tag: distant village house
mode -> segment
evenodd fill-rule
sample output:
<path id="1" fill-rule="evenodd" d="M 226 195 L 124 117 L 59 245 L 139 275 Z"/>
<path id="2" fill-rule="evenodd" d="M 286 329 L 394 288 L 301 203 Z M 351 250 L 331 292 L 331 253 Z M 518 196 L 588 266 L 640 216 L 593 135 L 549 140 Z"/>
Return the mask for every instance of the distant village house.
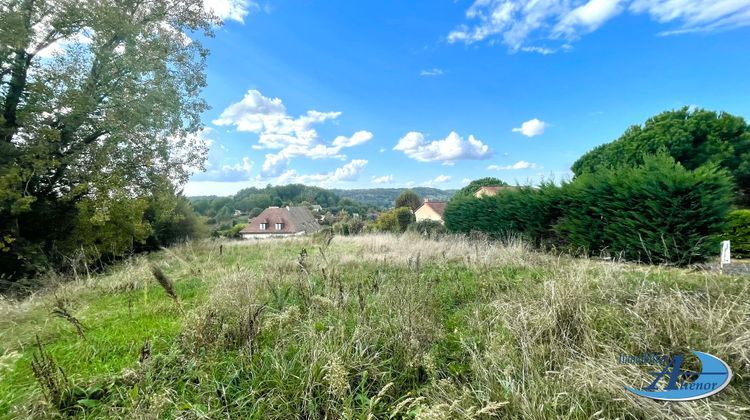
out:
<path id="1" fill-rule="evenodd" d="M 415 217 L 417 222 L 425 220 L 430 220 L 437 221 L 443 224 L 443 216 L 446 204 L 446 202 L 442 201 L 429 201 L 429 199 L 425 199 L 423 205 L 418 208 L 415 212 Z"/>
<path id="2" fill-rule="evenodd" d="M 239 232 L 243 239 L 259 239 L 263 238 L 297 236 L 315 232 L 321 229 L 313 214 L 305 207 L 269 207 L 256 217 L 251 219 L 246 227 Z"/>

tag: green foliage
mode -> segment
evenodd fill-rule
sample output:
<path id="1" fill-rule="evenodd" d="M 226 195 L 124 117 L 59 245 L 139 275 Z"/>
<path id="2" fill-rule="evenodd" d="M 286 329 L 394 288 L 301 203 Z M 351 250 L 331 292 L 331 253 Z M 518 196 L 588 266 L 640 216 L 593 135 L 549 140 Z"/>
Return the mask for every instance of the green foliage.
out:
<path id="1" fill-rule="evenodd" d="M 731 204 L 731 178 L 723 171 L 711 166 L 703 166 L 691 172 L 668 156 L 646 158 L 642 166 L 599 171 L 595 174 L 585 174 L 563 187 L 564 206 L 561 218 L 555 229 L 568 246 L 594 253 L 605 251 L 632 260 L 683 265 L 704 260 L 717 252 L 716 242 L 724 228 L 725 220 Z"/>
<path id="2" fill-rule="evenodd" d="M 466 186 L 461 189 L 455 193 L 454 197 L 464 197 L 473 196 L 481 187 L 486 186 L 509 186 L 506 182 L 493 177 L 487 177 L 472 181 Z"/>
<path id="3" fill-rule="evenodd" d="M 0 275 L 12 278 L 31 276 L 46 269 L 70 266 L 72 261 L 122 257 L 148 238 L 153 226 L 146 216 L 150 198 L 166 179 L 177 186 L 186 183 L 190 168 L 203 166 L 208 145 L 199 138 L 200 116 L 208 106 L 199 94 L 205 85 L 205 49 L 200 42 L 204 35 L 210 37 L 217 18 L 205 10 L 200 0 L 157 0 L 149 2 L 111 2 L 105 7 L 96 0 L 66 1 L 41 0 L 1 2 L 0 7 L 0 86 L 0 237 L 13 239 L 0 256 Z M 50 58 L 38 58 L 36 53 L 53 43 L 64 46 Z M 185 34 L 197 34 L 191 42 L 185 42 Z"/>
<path id="4" fill-rule="evenodd" d="M 416 233 L 426 237 L 435 238 L 439 237 L 447 233 L 447 230 L 443 224 L 437 221 L 433 220 L 422 220 L 411 224 L 408 226 L 407 231 Z"/>
<path id="5" fill-rule="evenodd" d="M 389 232 L 396 233 L 400 232 L 399 222 L 396 216 L 395 209 L 390 211 L 380 213 L 374 224 L 374 229 L 378 231 L 385 232 Z"/>
<path id="6" fill-rule="evenodd" d="M 227 238 L 240 238 L 240 231 L 246 227 L 246 224 L 242 223 L 238 223 L 233 226 L 218 230 L 215 233 L 216 236 Z"/>
<path id="7" fill-rule="evenodd" d="M 409 207 L 412 211 L 416 211 L 422 204 L 422 200 L 418 194 L 411 190 L 405 190 L 396 198 L 395 203 L 395 208 L 405 207 Z"/>
<path id="8" fill-rule="evenodd" d="M 510 236 L 519 236 L 532 243 L 542 246 L 552 243 L 555 239 L 552 227 L 559 216 L 560 195 L 560 188 L 551 183 L 545 183 L 538 188 L 520 187 L 508 190 L 494 196 L 488 196 L 477 198 L 472 195 L 458 195 L 447 204 L 444 216 L 446 226 L 451 232 L 470 233 L 474 231 L 484 232 L 495 238 L 506 238 Z"/>
<path id="9" fill-rule="evenodd" d="M 745 258 L 750 257 L 750 210 L 746 209 L 738 209 L 730 212 L 727 217 L 727 227 L 722 239 L 731 241 L 731 252 L 733 256 L 737 256 Z"/>
<path id="10" fill-rule="evenodd" d="M 401 193 L 406 190 L 402 188 L 374 188 L 372 189 L 353 189 L 349 190 L 339 189 L 334 189 L 330 191 L 340 197 L 351 199 L 365 206 L 373 207 L 377 209 L 386 209 L 392 207 L 395 201 Z M 439 201 L 447 201 L 453 194 L 454 190 L 442 190 L 434 188 L 422 187 L 416 187 L 409 190 L 414 192 L 421 197 L 424 197 Z"/>
<path id="11" fill-rule="evenodd" d="M 518 188 L 489 197 L 458 196 L 447 204 L 444 216 L 446 226 L 451 232 L 466 233 L 481 231 L 497 239 L 516 234 L 539 246 L 560 246 L 573 251 L 594 254 L 606 252 L 631 260 L 682 265 L 700 261 L 717 252 L 716 241 L 723 228 L 725 217 L 731 203 L 731 180 L 725 172 L 706 165 L 694 171 L 688 170 L 667 156 L 647 158 L 642 166 L 599 171 L 595 174 L 585 174 L 560 187 L 547 183 L 538 188 Z"/>
<path id="12" fill-rule="evenodd" d="M 398 223 L 399 231 L 401 232 L 405 232 L 408 226 L 415 221 L 415 217 L 413 212 L 411 208 L 407 207 L 399 207 L 392 211 L 394 211 L 395 216 Z"/>
<path id="13" fill-rule="evenodd" d="M 725 169 L 733 176 L 738 195 L 738 201 L 745 204 L 750 203 L 750 127 L 743 118 L 724 113 L 719 113 L 700 109 L 691 111 L 688 107 L 677 110 L 664 112 L 650 119 L 642 126 L 632 126 L 618 139 L 610 143 L 599 146 L 586 154 L 573 164 L 572 169 L 576 176 L 597 171 L 604 168 L 614 168 L 624 165 L 633 166 L 642 165 L 647 157 L 659 153 L 667 153 L 688 170 L 693 170 L 707 164 L 716 164 Z"/>
<path id="14" fill-rule="evenodd" d="M 199 214 L 212 218 L 218 223 L 229 221 L 234 217 L 235 209 L 245 213 L 249 212 L 249 218 L 255 217 L 267 207 L 274 206 L 316 204 L 326 209 L 342 209 L 350 213 L 365 213 L 367 209 L 353 200 L 341 199 L 335 194 L 330 191 L 317 187 L 298 184 L 291 184 L 282 186 L 267 186 L 263 188 L 249 188 L 241 190 L 231 197 L 192 197 L 194 207 Z"/>

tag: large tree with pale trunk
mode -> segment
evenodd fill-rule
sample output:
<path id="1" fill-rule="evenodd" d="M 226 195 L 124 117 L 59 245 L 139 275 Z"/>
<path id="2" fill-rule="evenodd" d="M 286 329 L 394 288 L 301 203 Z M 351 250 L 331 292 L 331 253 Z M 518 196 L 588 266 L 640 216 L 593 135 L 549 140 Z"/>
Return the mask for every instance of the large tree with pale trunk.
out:
<path id="1" fill-rule="evenodd" d="M 205 59 L 207 51 L 194 36 L 209 36 L 220 21 L 205 9 L 201 0 L 5 0 L 0 3 L 0 265 L 5 276 L 18 276 L 36 271 L 54 259 L 69 258 L 69 252 L 80 244 L 117 254 L 149 234 L 150 228 L 142 216 L 145 204 L 167 182 L 177 186 L 185 183 L 191 169 L 202 168 L 207 148 L 200 135 L 200 114 L 208 107 L 199 94 L 205 83 Z"/>

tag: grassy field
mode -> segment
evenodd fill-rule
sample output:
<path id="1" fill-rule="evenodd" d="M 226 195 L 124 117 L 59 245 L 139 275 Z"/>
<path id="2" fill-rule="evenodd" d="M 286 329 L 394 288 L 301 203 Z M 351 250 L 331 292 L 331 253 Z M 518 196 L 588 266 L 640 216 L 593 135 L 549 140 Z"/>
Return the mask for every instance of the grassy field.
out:
<path id="1" fill-rule="evenodd" d="M 453 238 L 436 241 L 409 236 L 370 235 L 357 237 L 307 238 L 260 242 L 224 242 L 221 256 L 218 242 L 190 244 L 132 260 L 112 268 L 108 274 L 80 278 L 21 301 L 0 300 L 0 418 L 73 415 L 142 418 L 444 418 L 738 418 L 750 416 L 750 297 L 748 278 L 546 255 L 531 251 L 521 243 L 504 244 Z M 618 363 L 619 354 L 687 352 L 690 348 L 710 353 L 726 361 L 736 373 L 730 385 L 719 394 L 695 402 L 665 403 L 636 397 L 622 389 L 626 386 L 644 387 L 652 378 L 640 368 Z M 174 283 L 176 303 L 151 275 L 149 264 L 157 265 Z M 76 332 L 76 319 L 82 327 L 82 336 Z"/>

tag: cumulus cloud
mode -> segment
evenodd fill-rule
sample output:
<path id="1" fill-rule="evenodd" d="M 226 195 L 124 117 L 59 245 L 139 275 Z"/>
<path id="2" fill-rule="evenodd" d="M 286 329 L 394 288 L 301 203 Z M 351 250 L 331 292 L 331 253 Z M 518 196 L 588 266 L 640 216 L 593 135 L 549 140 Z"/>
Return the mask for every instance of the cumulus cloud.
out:
<path id="1" fill-rule="evenodd" d="M 203 0 L 204 8 L 217 16 L 223 20 L 233 20 L 244 24 L 244 17 L 252 10 L 258 10 L 260 7 L 256 2 L 247 0 Z"/>
<path id="2" fill-rule="evenodd" d="M 520 127 L 511 129 L 514 132 L 518 132 L 525 136 L 530 137 L 537 136 L 543 134 L 548 124 L 536 118 L 530 120 L 523 122 Z"/>
<path id="3" fill-rule="evenodd" d="M 420 76 L 439 76 L 444 74 L 443 70 L 438 68 L 434 68 L 430 69 L 420 71 Z"/>
<path id="4" fill-rule="evenodd" d="M 325 112 L 310 110 L 297 117 L 291 117 L 281 99 L 277 97 L 266 97 L 260 91 L 251 89 L 247 91 L 242 100 L 227 106 L 213 123 L 218 126 L 234 126 L 238 131 L 258 134 L 258 142 L 251 147 L 260 151 L 271 149 L 277 152 L 264 155 L 266 159 L 261 168 L 261 175 L 267 177 L 279 176 L 286 171 L 291 159 L 301 157 L 312 159 L 332 158 L 345 160 L 346 156 L 341 150 L 363 144 L 373 139 L 373 134 L 365 130 L 357 131 L 350 136 L 339 135 L 329 144 L 322 141 L 313 126 L 339 117 L 341 112 Z"/>
<path id="5" fill-rule="evenodd" d="M 282 154 L 266 154 L 264 163 L 262 165 L 261 170 L 261 174 L 266 177 L 273 177 L 281 175 L 287 168 L 290 159 Z"/>
<path id="6" fill-rule="evenodd" d="M 213 123 L 218 126 L 235 126 L 238 131 L 255 133 L 259 134 L 258 148 L 274 148 L 279 149 L 291 144 L 302 145 L 310 145 L 318 140 L 318 132 L 311 126 L 340 117 L 341 112 L 323 112 L 312 110 L 296 118 L 289 116 L 285 107 L 280 98 L 271 98 L 263 96 L 258 90 L 251 89 L 245 95 L 242 100 L 227 107 Z"/>
<path id="7" fill-rule="evenodd" d="M 251 161 L 249 157 L 243 157 L 240 162 L 232 164 L 224 164 L 219 168 L 215 168 L 214 165 L 208 165 L 208 170 L 202 173 L 196 174 L 192 179 L 192 181 L 200 181 L 231 182 L 246 181 L 251 179 L 254 162 Z"/>
<path id="8" fill-rule="evenodd" d="M 492 154 L 492 150 L 480 140 L 471 135 L 465 140 L 453 130 L 446 138 L 432 141 L 428 141 L 422 132 L 411 131 L 401 138 L 393 150 L 401 151 L 411 158 L 421 162 L 438 162 L 449 163 L 459 160 L 478 160 L 490 158 Z"/>
<path id="9" fill-rule="evenodd" d="M 508 170 L 512 170 L 535 169 L 541 167 L 536 164 L 521 160 L 511 165 L 499 166 L 501 165 L 491 165 L 486 169 L 495 171 Z"/>
<path id="10" fill-rule="evenodd" d="M 332 142 L 333 146 L 340 147 L 351 147 L 359 145 L 369 141 L 373 138 L 373 134 L 370 131 L 356 131 L 351 137 L 341 136 L 336 137 Z"/>
<path id="11" fill-rule="evenodd" d="M 385 175 L 383 176 L 377 177 L 373 177 L 371 181 L 374 184 L 385 184 L 392 183 L 394 179 L 393 175 Z"/>
<path id="12" fill-rule="evenodd" d="M 450 180 L 452 178 L 449 176 L 441 174 L 435 178 L 424 182 L 423 185 L 429 187 L 444 183 Z"/>
<path id="13" fill-rule="evenodd" d="M 570 48 L 570 42 L 598 29 L 608 21 L 625 12 L 633 14 L 646 14 L 659 23 L 678 26 L 664 31 L 664 35 L 701 31 L 705 32 L 750 25 L 750 3 L 744 0 L 550 0 L 533 2 L 517 0 L 475 0 L 466 12 L 466 23 L 459 25 L 447 35 L 448 42 L 469 44 L 486 40 L 503 42 L 512 51 L 522 51 L 546 54 Z"/>
<path id="14" fill-rule="evenodd" d="M 326 185 L 334 183 L 354 181 L 358 180 L 368 162 L 367 160 L 355 159 L 331 172 L 315 174 L 299 174 L 294 170 L 289 170 L 280 175 L 277 179 L 277 184 L 296 183 Z"/>

